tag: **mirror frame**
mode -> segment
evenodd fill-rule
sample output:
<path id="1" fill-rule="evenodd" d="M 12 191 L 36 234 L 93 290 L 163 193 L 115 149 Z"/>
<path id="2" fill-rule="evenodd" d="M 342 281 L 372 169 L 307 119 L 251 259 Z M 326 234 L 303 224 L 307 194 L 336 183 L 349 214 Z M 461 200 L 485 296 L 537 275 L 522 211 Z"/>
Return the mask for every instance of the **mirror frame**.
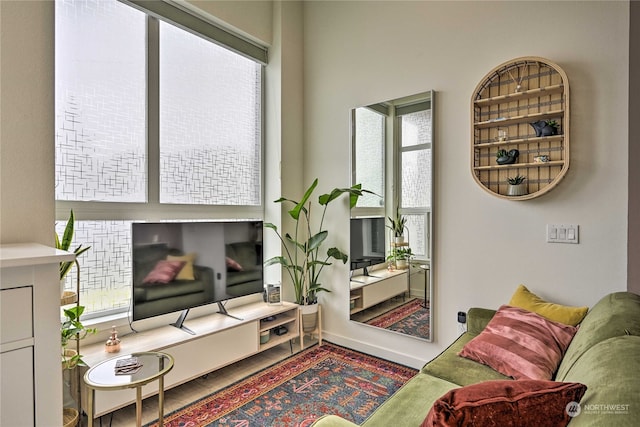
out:
<path id="1" fill-rule="evenodd" d="M 431 147 L 430 153 L 431 167 L 429 178 L 431 182 L 430 207 L 427 216 L 426 229 L 427 237 L 426 248 L 429 258 L 422 260 L 413 260 L 407 274 L 407 279 L 411 290 L 411 275 L 417 276 L 415 272 L 423 264 L 429 265 L 429 270 L 421 270 L 428 282 L 425 298 L 428 303 L 429 310 L 427 320 L 429 324 L 429 334 L 427 338 L 386 329 L 387 331 L 429 342 L 434 342 L 434 317 L 433 313 L 434 289 L 434 232 L 435 170 L 435 152 L 436 148 L 435 131 L 436 112 L 435 91 L 430 90 L 416 94 L 378 103 L 353 108 L 350 113 L 350 161 L 352 184 L 356 184 L 355 156 L 356 132 L 356 123 L 355 116 L 358 108 L 368 107 L 383 114 L 385 110 L 398 106 L 411 109 L 411 106 L 430 101 L 431 119 L 431 127 L 430 131 Z M 395 208 L 400 199 L 401 185 L 401 150 L 399 138 L 401 133 L 399 129 L 400 118 L 394 114 L 385 118 L 383 162 L 384 166 L 384 208 L 385 226 L 387 222 L 387 217 L 395 215 Z M 380 216 L 380 208 L 355 208 L 359 210 L 356 216 L 351 213 L 350 218 L 372 216 Z M 385 258 L 390 246 L 390 237 L 385 232 Z M 369 327 L 382 328 L 354 320 L 349 308 L 349 320 Z M 369 267 L 373 270 L 386 269 L 387 262 Z M 354 275 L 362 274 L 362 269 L 350 270 L 350 280 Z"/>

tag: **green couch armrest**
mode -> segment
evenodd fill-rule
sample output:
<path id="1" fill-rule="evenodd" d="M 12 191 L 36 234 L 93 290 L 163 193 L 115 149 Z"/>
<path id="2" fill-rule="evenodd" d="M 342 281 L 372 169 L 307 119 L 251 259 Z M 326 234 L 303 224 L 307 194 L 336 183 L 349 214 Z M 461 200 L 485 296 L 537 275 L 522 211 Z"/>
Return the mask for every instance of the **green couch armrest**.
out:
<path id="1" fill-rule="evenodd" d="M 479 334 L 486 326 L 496 313 L 496 310 L 481 308 L 473 307 L 475 308 L 470 308 L 467 314 L 467 332 L 474 336 Z"/>
<path id="2" fill-rule="evenodd" d="M 357 427 L 357 424 L 355 424 L 338 416 L 334 415 L 324 415 L 315 421 L 311 426 L 314 427 Z"/>

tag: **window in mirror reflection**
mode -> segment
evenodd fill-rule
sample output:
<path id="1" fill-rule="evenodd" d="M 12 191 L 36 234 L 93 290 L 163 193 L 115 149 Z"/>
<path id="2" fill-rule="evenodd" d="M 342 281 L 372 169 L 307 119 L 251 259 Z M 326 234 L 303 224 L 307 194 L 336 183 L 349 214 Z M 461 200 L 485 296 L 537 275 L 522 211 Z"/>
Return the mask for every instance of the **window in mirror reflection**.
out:
<path id="1" fill-rule="evenodd" d="M 407 225 L 411 248 L 416 258 L 422 260 L 430 260 L 429 247 L 429 241 L 430 231 L 428 226 L 431 213 L 431 186 L 432 166 L 431 161 L 432 133 L 431 128 L 432 124 L 431 103 L 429 101 L 397 108 L 400 133 L 399 137 L 400 165 L 400 211 L 407 219 Z"/>
<path id="2" fill-rule="evenodd" d="M 364 107 L 355 109 L 355 129 L 354 134 L 355 140 L 353 157 L 353 183 L 362 183 L 362 187 L 376 194 L 365 194 L 359 198 L 356 207 L 361 208 L 378 208 L 384 206 L 384 199 L 376 195 L 384 195 L 384 159 L 385 131 L 385 116 L 373 110 Z"/>

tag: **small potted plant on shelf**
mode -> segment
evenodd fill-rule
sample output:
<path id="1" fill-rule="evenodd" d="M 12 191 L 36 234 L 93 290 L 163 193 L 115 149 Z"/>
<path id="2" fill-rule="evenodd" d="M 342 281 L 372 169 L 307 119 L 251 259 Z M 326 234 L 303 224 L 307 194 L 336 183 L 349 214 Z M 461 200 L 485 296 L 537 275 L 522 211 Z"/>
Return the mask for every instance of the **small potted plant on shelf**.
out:
<path id="1" fill-rule="evenodd" d="M 396 214 L 395 219 L 388 217 L 390 223 L 386 227 L 393 231 L 395 240 L 395 243 L 404 243 L 404 228 L 405 230 L 407 220 L 406 217 L 402 216 L 399 211 L 399 206 L 396 209 Z"/>
<path id="2" fill-rule="evenodd" d="M 513 149 L 508 151 L 504 149 L 499 149 L 496 154 L 496 163 L 500 165 L 511 164 L 515 163 L 519 155 L 519 150 Z"/>
<path id="3" fill-rule="evenodd" d="M 395 267 L 398 269 L 407 269 L 409 266 L 409 262 L 414 255 L 410 247 L 406 246 L 401 246 L 399 247 L 394 247 L 390 250 L 387 260 L 395 263 Z"/>
<path id="4" fill-rule="evenodd" d="M 519 196 L 527 194 L 526 188 L 526 184 L 524 184 L 526 177 L 521 175 L 517 175 L 514 177 L 508 177 L 507 180 L 508 184 L 507 195 L 512 196 Z"/>
<path id="5" fill-rule="evenodd" d="M 69 348 L 69 344 L 78 340 L 84 339 L 87 335 L 96 333 L 98 329 L 92 328 L 88 328 L 81 322 L 80 318 L 86 307 L 80 305 L 76 305 L 72 307 L 64 310 L 64 320 L 61 324 L 62 363 L 64 369 L 70 369 L 76 366 L 85 366 L 80 354 L 78 354 L 76 349 Z"/>
<path id="6" fill-rule="evenodd" d="M 66 276 L 71 270 L 74 264 L 77 264 L 77 258 L 86 251 L 90 249 L 90 247 L 82 247 L 82 245 L 78 245 L 73 252 L 76 256 L 76 260 L 60 262 L 59 277 L 61 284 L 61 304 L 64 305 L 72 303 L 76 301 L 78 296 L 74 291 L 64 291 L 64 280 Z M 62 240 L 55 232 L 55 244 L 57 249 L 69 251 L 73 239 L 75 223 L 75 219 L 73 210 L 71 210 L 70 215 L 62 235 Z"/>

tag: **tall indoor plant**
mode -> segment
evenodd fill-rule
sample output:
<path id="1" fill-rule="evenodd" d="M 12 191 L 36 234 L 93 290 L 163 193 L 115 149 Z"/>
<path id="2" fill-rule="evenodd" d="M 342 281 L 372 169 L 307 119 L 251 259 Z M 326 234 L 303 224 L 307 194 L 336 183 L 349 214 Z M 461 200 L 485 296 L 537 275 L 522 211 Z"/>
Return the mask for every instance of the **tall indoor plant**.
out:
<path id="1" fill-rule="evenodd" d="M 355 206 L 359 197 L 365 192 L 372 193 L 362 189 L 360 184 L 347 188 L 335 188 L 330 193 L 320 195 L 317 201 L 322 211 L 316 230 L 313 230 L 311 197 L 318 184 L 317 177 L 304 194 L 303 198 L 299 201 L 282 197 L 274 203 L 289 203 L 293 205 L 292 209 L 288 211 L 289 217 L 294 221 L 295 227 L 294 234 L 287 233 L 283 236 L 275 225 L 271 223 L 264 223 L 265 227 L 274 230 L 281 241 L 285 251 L 283 255 L 273 257 L 265 261 L 265 266 L 277 264 L 282 266 L 289 276 L 293 285 L 295 293 L 295 303 L 302 305 L 309 305 L 317 302 L 317 293 L 322 291 L 331 292 L 320 283 L 320 277 L 324 267 L 332 265 L 331 259 L 339 260 L 346 264 L 348 258 L 347 254 L 336 247 L 332 247 L 327 250 L 326 255 L 319 252 L 330 231 L 324 229 L 324 221 L 327 208 L 330 203 L 344 194 L 349 194 L 351 209 Z"/>

